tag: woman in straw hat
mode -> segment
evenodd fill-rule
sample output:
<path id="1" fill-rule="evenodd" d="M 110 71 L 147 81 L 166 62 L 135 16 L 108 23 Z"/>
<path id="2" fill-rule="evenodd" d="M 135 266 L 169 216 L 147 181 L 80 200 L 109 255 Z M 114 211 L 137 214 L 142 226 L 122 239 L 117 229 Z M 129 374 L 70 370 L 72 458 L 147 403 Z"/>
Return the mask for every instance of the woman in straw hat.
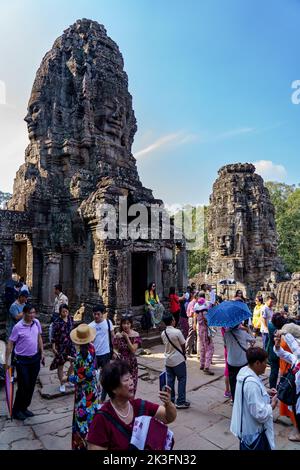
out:
<path id="1" fill-rule="evenodd" d="M 79 346 L 79 350 L 74 361 L 73 374 L 69 376 L 69 381 L 75 385 L 75 395 L 73 419 L 72 430 L 72 450 L 82 450 L 86 449 L 86 437 L 90 423 L 91 423 L 98 408 L 98 396 L 96 374 L 96 356 L 94 347 L 92 343 L 96 335 L 96 330 L 86 324 L 81 324 L 69 334 L 75 345 Z"/>

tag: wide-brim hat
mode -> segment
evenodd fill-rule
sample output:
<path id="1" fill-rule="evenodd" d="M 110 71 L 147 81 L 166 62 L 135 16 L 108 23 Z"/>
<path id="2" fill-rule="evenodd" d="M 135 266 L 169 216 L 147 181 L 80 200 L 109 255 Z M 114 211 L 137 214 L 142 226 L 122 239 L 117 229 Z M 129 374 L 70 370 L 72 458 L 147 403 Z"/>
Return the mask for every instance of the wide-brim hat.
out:
<path id="1" fill-rule="evenodd" d="M 95 340 L 96 334 L 96 330 L 86 324 L 80 324 L 78 327 L 71 331 L 70 336 L 73 343 L 80 345 L 82 345 L 87 344 Z"/>

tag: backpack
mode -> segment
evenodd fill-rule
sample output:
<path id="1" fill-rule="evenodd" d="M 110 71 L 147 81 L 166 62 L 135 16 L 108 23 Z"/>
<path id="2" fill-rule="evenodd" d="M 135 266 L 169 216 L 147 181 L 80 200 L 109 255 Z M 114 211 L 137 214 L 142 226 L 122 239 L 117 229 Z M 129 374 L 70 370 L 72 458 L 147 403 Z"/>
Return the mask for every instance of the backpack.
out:
<path id="1" fill-rule="evenodd" d="M 143 330 L 147 330 L 147 331 L 151 329 L 152 327 L 152 320 L 150 312 L 148 310 L 143 313 L 143 314 L 140 321 L 142 331 Z"/>
<path id="2" fill-rule="evenodd" d="M 277 396 L 280 401 L 289 406 L 295 406 L 300 393 L 296 394 L 296 389 L 295 376 L 299 369 L 298 365 L 288 369 L 288 372 L 281 377 L 279 383 L 277 387 Z"/>

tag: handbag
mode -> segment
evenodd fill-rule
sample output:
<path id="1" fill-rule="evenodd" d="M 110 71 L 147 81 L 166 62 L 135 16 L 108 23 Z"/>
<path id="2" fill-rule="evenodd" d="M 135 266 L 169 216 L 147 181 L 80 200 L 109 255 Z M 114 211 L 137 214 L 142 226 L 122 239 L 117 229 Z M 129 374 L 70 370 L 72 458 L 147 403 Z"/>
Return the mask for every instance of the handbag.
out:
<path id="1" fill-rule="evenodd" d="M 248 444 L 243 440 L 242 435 L 243 412 L 244 394 L 244 385 L 247 378 L 251 377 L 252 376 L 248 376 L 243 380 L 242 389 L 242 397 L 241 416 L 240 437 L 239 436 L 240 442 L 240 450 L 249 451 L 262 451 L 271 450 L 271 448 L 268 439 L 266 435 L 266 430 L 264 426 L 264 424 L 261 431 L 255 440 L 250 444 Z"/>

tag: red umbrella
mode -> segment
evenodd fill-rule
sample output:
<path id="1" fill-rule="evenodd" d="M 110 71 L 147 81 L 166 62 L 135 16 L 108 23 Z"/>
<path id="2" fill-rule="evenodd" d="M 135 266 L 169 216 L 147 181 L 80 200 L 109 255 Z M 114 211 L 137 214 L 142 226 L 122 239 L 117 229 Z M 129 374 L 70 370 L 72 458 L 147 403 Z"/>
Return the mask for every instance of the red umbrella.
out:
<path id="1" fill-rule="evenodd" d="M 12 419 L 13 406 L 14 394 L 14 372 L 13 367 L 9 367 L 6 372 L 5 377 L 5 381 L 6 401 L 10 417 Z"/>

